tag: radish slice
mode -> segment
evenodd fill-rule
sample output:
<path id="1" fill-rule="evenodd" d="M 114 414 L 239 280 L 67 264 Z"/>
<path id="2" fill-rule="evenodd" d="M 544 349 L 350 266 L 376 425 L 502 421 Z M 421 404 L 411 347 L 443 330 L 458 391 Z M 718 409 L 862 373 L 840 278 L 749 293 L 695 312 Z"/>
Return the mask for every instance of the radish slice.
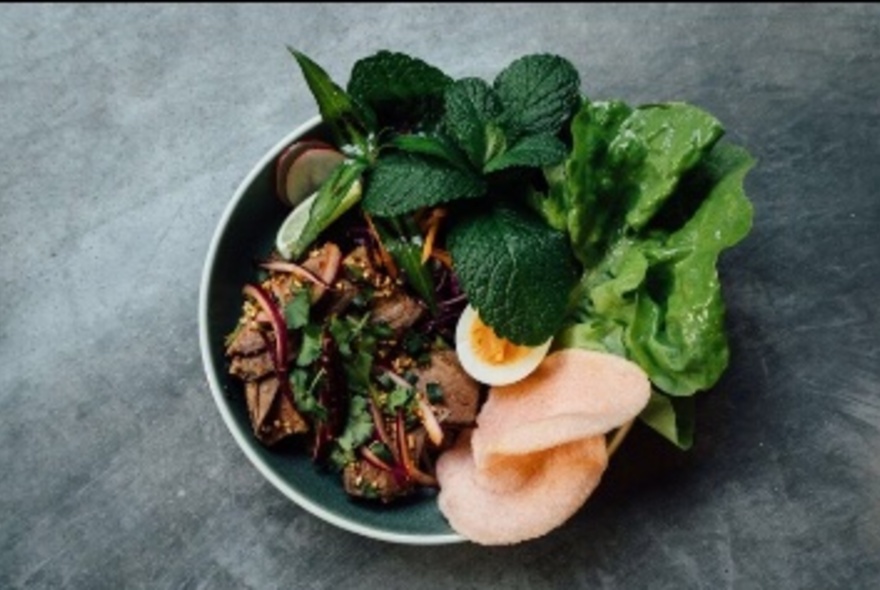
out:
<path id="1" fill-rule="evenodd" d="M 279 158 L 276 173 L 276 189 L 281 200 L 287 204 L 294 207 L 316 191 L 332 173 L 346 158 L 343 154 L 331 146 L 323 142 L 314 140 L 308 140 L 292 144 Z"/>

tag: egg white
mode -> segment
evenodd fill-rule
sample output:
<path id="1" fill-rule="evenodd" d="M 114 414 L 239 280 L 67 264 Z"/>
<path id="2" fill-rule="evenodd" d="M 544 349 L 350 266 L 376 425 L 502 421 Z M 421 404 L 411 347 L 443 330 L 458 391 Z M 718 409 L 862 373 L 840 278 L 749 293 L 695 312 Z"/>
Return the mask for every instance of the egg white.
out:
<path id="1" fill-rule="evenodd" d="M 519 381 L 534 371 L 547 354 L 551 344 L 552 338 L 540 345 L 533 347 L 522 357 L 517 359 L 498 364 L 490 363 L 481 358 L 470 336 L 472 325 L 478 317 L 477 311 L 469 304 L 460 317 L 456 327 L 456 352 L 462 366 L 469 375 L 479 382 L 492 386 L 509 384 Z"/>

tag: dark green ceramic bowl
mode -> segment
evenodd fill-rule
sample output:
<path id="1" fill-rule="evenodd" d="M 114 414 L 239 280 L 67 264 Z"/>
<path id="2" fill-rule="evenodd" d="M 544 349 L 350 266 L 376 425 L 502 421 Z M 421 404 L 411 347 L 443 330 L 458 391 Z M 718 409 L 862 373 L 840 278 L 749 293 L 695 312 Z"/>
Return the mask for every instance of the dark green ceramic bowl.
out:
<path id="1" fill-rule="evenodd" d="M 254 260 L 266 257 L 272 249 L 277 229 L 289 211 L 275 195 L 275 162 L 282 150 L 295 141 L 305 138 L 327 138 L 319 117 L 315 117 L 292 132 L 268 152 L 253 168 L 238 188 L 225 210 L 213 236 L 203 270 L 199 306 L 200 344 L 204 366 L 213 397 L 222 417 L 239 446 L 264 477 L 299 506 L 329 523 L 366 537 L 406 544 L 445 544 L 459 542 L 463 539 L 451 529 L 440 512 L 434 496 L 426 496 L 401 505 L 384 507 L 350 499 L 344 492 L 338 475 L 318 471 L 307 456 L 294 450 L 272 450 L 261 445 L 252 435 L 241 383 L 227 375 L 223 339 L 235 326 L 242 304 L 242 286 L 256 277 Z"/>

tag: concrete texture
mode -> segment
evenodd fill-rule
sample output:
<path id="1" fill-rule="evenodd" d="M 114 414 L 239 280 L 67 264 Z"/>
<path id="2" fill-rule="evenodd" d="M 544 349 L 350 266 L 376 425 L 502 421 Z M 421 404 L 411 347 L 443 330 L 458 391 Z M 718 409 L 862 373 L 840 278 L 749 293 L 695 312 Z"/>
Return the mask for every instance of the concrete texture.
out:
<path id="1" fill-rule="evenodd" d="M 0 588 L 475 588 L 870 588 L 880 579 L 880 197 L 880 7 L 868 5 L 735 6 L 439 5 L 2 5 L 0 15 Z M 643 429 L 635 430 L 601 492 L 569 524 L 540 540 L 503 550 L 464 545 L 425 549 L 369 541 L 331 527 L 299 509 L 261 478 L 227 433 L 208 391 L 198 349 L 196 311 L 201 268 L 213 229 L 234 189 L 263 152 L 316 110 L 284 45 L 303 49 L 342 81 L 356 58 L 386 47 L 425 58 L 455 76 L 493 76 L 514 57 L 542 50 L 566 55 L 580 69 L 588 96 L 640 102 L 680 99 L 704 106 L 727 124 L 730 139 L 746 145 L 760 160 L 746 182 L 757 213 L 752 236 L 723 260 L 733 354 L 730 370 L 715 390 L 699 399 L 697 446 L 683 456 Z"/>

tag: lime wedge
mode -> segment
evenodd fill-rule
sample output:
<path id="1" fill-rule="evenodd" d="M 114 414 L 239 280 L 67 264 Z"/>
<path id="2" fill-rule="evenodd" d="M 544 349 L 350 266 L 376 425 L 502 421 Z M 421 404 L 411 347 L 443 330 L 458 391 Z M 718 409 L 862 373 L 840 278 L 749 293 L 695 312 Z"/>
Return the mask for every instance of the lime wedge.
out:
<path id="1" fill-rule="evenodd" d="M 292 251 L 295 244 L 300 237 L 309 219 L 311 206 L 317 197 L 317 192 L 313 193 L 300 203 L 288 214 L 278 231 L 276 237 L 276 248 L 283 258 L 288 260 L 292 258 Z"/>

